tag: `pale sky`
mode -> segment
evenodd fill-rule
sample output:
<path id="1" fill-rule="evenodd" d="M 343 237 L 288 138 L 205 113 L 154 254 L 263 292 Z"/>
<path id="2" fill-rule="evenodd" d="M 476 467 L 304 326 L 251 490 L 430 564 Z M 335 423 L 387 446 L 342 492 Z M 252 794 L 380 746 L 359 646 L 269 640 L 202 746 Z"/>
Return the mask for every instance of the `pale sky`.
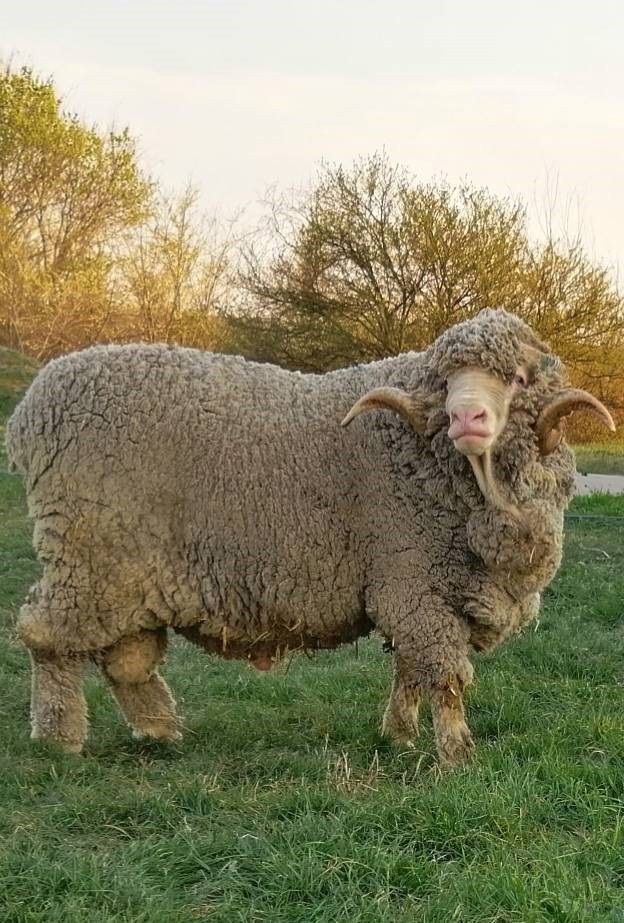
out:
<path id="1" fill-rule="evenodd" d="M 0 56 L 53 76 L 70 109 L 101 125 L 127 125 L 138 140 L 146 169 L 169 186 L 183 187 L 189 179 L 199 187 L 205 209 L 227 215 L 260 199 L 269 185 L 287 188 L 307 182 L 320 159 L 345 163 L 381 148 L 424 181 L 440 176 L 455 181 L 466 178 L 499 194 L 524 197 L 535 214 L 549 187 L 558 186 L 559 220 L 568 211 L 571 232 L 581 226 L 584 243 L 594 257 L 624 271 L 624 4 L 619 0 L 385 0 L 306 0 L 107 0 L 103 3 L 73 0 L 2 2 L 0 6 Z"/>

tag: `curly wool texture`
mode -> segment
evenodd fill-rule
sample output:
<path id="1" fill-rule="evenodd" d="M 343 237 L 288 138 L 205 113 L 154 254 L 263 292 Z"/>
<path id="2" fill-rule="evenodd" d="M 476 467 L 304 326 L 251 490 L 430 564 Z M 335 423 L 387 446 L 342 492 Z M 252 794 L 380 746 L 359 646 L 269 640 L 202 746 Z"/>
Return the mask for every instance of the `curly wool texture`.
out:
<path id="1" fill-rule="evenodd" d="M 466 366 L 483 367 L 507 382 L 513 380 L 524 347 L 528 345 L 544 351 L 545 346 L 525 323 L 515 316 L 499 310 L 485 309 L 479 315 L 479 323 L 475 324 L 474 319 L 462 322 L 452 327 L 439 337 L 427 352 L 428 369 L 423 381 L 429 389 L 436 389 L 451 372 Z"/>
<path id="2" fill-rule="evenodd" d="M 540 367 L 531 388 L 517 398 L 494 455 L 494 471 L 504 495 L 523 509 L 530 527 L 522 532 L 511 516 L 486 506 L 467 459 L 455 450 L 447 435 L 448 419 L 442 410 L 432 413 L 426 433 L 418 436 L 401 418 L 389 413 L 366 415 L 343 431 L 339 422 L 362 393 L 382 385 L 438 391 L 447 372 L 461 365 L 479 365 L 508 380 L 535 336 L 524 323 L 502 311 L 487 311 L 447 331 L 428 350 L 322 375 L 305 375 L 197 350 L 148 345 L 98 346 L 51 362 L 38 376 L 8 425 L 9 458 L 25 476 L 35 545 L 45 570 L 20 615 L 19 634 L 33 652 L 96 656 L 127 639 L 171 627 L 219 655 L 247 658 L 263 667 L 285 649 L 332 647 L 377 629 L 394 642 L 403 687 L 445 690 L 471 682 L 470 648 L 491 649 L 537 614 L 540 593 L 560 564 L 564 509 L 574 488 L 574 461 L 564 443 L 546 459 L 538 455 L 534 426 L 540 410 L 564 379 L 560 365 Z"/>

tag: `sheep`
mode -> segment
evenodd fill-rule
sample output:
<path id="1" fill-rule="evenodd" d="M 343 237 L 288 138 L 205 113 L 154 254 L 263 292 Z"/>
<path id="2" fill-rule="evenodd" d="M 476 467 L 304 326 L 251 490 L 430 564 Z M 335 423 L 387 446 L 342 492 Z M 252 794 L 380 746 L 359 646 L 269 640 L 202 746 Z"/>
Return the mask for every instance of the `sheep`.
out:
<path id="1" fill-rule="evenodd" d="M 537 614 L 541 591 L 553 577 L 561 560 L 563 512 L 573 492 L 575 461 L 562 436 L 561 420 L 574 409 L 589 408 L 613 429 L 610 413 L 593 395 L 567 387 L 565 368 L 523 321 L 505 311 L 488 309 L 442 333 L 428 349 L 315 376 L 187 348 L 141 344 L 96 346 L 50 362 L 38 375 L 7 425 L 9 460 L 25 477 L 34 546 L 44 568 L 20 612 L 16 633 L 29 650 L 32 666 L 32 737 L 54 740 L 69 751 L 81 752 L 87 733 L 87 712 L 82 686 L 88 663 L 97 664 L 135 735 L 179 739 L 182 725 L 172 696 L 158 669 L 165 655 L 169 628 L 220 657 L 243 659 L 260 669 L 269 669 L 287 650 L 333 648 L 377 630 L 394 649 L 394 680 L 381 731 L 401 746 L 414 744 L 422 695 L 430 700 L 439 763 L 452 765 L 468 758 L 474 746 L 464 713 L 463 692 L 473 678 L 470 651 L 493 649 Z"/>

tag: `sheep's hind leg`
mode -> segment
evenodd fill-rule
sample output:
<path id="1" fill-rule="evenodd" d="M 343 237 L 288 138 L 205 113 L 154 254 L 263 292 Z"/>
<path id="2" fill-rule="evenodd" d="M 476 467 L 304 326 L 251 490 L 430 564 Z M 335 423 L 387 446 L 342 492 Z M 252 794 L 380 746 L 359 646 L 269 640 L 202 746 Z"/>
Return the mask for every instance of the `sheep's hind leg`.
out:
<path id="1" fill-rule="evenodd" d="M 446 688 L 430 690 L 430 697 L 432 716 L 436 742 L 440 763 L 444 765 L 454 765 L 465 761 L 471 756 L 474 750 L 474 745 L 470 731 L 466 723 L 461 690 L 458 681 L 455 686 L 449 684 Z"/>
<path id="2" fill-rule="evenodd" d="M 68 752 L 80 753 L 88 732 L 87 709 L 83 691 L 83 681 L 89 659 L 84 655 L 45 653 L 30 651 L 32 666 L 32 687 L 31 708 L 32 738 L 48 740 L 57 743 Z"/>
<path id="3" fill-rule="evenodd" d="M 180 723 L 173 697 L 167 685 L 158 672 L 158 664 L 164 659 L 167 643 L 166 628 L 158 631 L 147 631 L 125 638 L 98 656 L 98 662 L 108 682 L 121 711 L 137 737 L 147 736 L 162 739 L 176 740 L 181 738 Z"/>
<path id="4" fill-rule="evenodd" d="M 420 691 L 418 687 L 407 685 L 401 677 L 395 661 L 393 683 L 390 698 L 383 717 L 382 730 L 383 735 L 388 737 L 396 743 L 405 746 L 413 746 L 414 740 L 419 734 L 418 721 L 418 715 L 420 699 Z"/>

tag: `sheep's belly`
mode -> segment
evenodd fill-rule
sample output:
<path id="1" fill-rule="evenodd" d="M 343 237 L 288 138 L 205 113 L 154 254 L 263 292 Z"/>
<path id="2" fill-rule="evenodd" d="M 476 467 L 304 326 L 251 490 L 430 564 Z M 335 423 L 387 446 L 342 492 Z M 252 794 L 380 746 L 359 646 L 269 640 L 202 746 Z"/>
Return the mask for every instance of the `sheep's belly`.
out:
<path id="1" fill-rule="evenodd" d="M 211 653 L 227 659 L 244 659 L 257 669 L 264 671 L 269 670 L 289 653 L 307 650 L 331 649 L 369 634 L 374 625 L 365 614 L 361 614 L 354 620 L 346 620 L 334 630 L 311 631 L 299 620 L 290 625 L 283 624 L 257 633 L 250 632 L 246 634 L 225 624 L 216 633 L 214 622 L 180 626 L 172 626 L 177 633 Z"/>

